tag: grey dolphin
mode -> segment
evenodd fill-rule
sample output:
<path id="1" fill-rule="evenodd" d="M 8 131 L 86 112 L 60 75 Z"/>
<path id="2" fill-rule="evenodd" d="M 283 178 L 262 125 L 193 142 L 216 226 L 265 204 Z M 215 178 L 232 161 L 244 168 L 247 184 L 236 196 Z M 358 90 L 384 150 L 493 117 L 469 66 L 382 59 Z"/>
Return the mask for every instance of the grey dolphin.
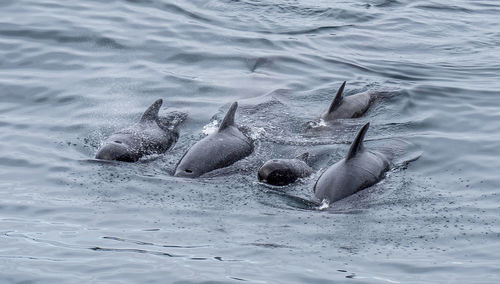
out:
<path id="1" fill-rule="evenodd" d="M 187 114 L 181 114 L 176 120 L 165 122 L 158 117 L 158 113 L 163 102 L 162 99 L 158 99 L 145 111 L 138 123 L 128 128 L 119 131 L 113 134 L 104 142 L 102 147 L 98 151 L 96 155 L 96 159 L 111 160 L 115 160 L 129 162 L 137 162 L 142 156 L 152 154 L 160 154 L 166 152 L 177 140 L 179 136 L 177 126 L 186 118 Z M 166 124 L 171 123 L 170 127 Z"/>
<path id="2" fill-rule="evenodd" d="M 363 145 L 363 139 L 369 127 L 369 122 L 361 128 L 351 146 L 345 158 L 334 164 L 321 174 L 314 186 L 314 193 L 317 198 L 321 200 L 325 200 L 332 202 L 342 199 L 376 183 L 384 177 L 385 172 L 389 169 L 391 156 L 382 152 L 366 149 Z"/>
<path id="3" fill-rule="evenodd" d="M 306 177 L 310 175 L 315 171 L 307 164 L 307 161 L 309 154 L 305 153 L 293 159 L 276 159 L 270 160 L 263 164 L 258 171 L 258 177 L 259 181 L 273 185 L 283 186 L 295 182 L 299 178 Z"/>
<path id="4" fill-rule="evenodd" d="M 234 102 L 226 114 L 219 128 L 216 132 L 209 135 L 196 143 L 186 152 L 177 165 L 174 176 L 181 177 L 195 178 L 213 170 L 229 166 L 239 160 L 244 158 L 252 153 L 254 148 L 253 140 L 248 137 L 235 125 L 234 120 L 235 113 L 238 106 L 237 102 Z"/>
<path id="5" fill-rule="evenodd" d="M 372 97 L 369 92 L 365 92 L 345 97 L 343 97 L 343 91 L 345 87 L 346 81 L 344 81 L 339 89 L 336 94 L 329 108 L 326 112 L 321 115 L 321 118 L 326 121 L 331 121 L 336 119 L 349 118 L 355 118 L 361 116 L 369 107 L 372 101 Z"/>

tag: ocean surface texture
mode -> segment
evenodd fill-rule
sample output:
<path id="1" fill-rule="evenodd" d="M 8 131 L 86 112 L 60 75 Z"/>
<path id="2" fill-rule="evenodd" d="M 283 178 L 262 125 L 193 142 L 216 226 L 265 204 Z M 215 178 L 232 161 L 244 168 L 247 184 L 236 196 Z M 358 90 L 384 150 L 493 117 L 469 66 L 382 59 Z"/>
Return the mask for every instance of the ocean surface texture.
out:
<path id="1" fill-rule="evenodd" d="M 317 283 L 500 283 L 500 2 L 495 0 L 369 0 L 353 1 L 299 0 L 295 1 L 219 0 L 188 1 L 152 0 L 79 1 L 75 0 L 0 0 L 0 283 Z M 324 168 L 343 158 L 357 130 L 368 121 L 367 148 L 404 139 L 413 144 L 394 162 L 394 166 L 382 182 L 320 210 L 311 188 Z M 93 159 L 99 146 L 112 133 L 137 122 L 144 110 L 160 97 L 164 100 L 161 115 L 174 111 L 189 113 L 188 119 L 181 125 L 179 142 L 165 154 L 145 157 L 136 163 L 104 162 Z M 186 149 L 216 128 L 232 101 L 240 102 L 235 120 L 255 139 L 255 153 L 231 166 L 196 179 L 174 178 L 173 171 Z M 293 157 L 309 151 L 315 175 L 283 188 L 269 187 L 257 181 L 257 169 L 268 159 Z M 318 120 L 345 79 L 347 95 L 369 90 L 380 94 L 363 118 L 341 120 L 332 127 L 324 127 Z"/>

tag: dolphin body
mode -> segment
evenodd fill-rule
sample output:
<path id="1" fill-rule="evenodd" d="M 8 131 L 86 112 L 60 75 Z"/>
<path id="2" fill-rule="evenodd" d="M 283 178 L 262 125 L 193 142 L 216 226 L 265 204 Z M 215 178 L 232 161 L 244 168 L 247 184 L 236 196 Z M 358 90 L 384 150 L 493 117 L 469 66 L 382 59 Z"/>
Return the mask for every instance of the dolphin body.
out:
<path id="1" fill-rule="evenodd" d="M 329 108 L 326 112 L 321 115 L 321 119 L 325 121 L 332 121 L 336 119 L 351 118 L 355 118 L 359 117 L 365 113 L 369 107 L 372 101 L 372 97 L 369 92 L 365 92 L 345 97 L 343 97 L 343 91 L 345 87 L 346 81 L 344 81 L 339 89 L 336 94 Z"/>
<path id="2" fill-rule="evenodd" d="M 226 167 L 246 157 L 252 153 L 254 149 L 253 140 L 246 136 L 235 124 L 234 119 L 238 104 L 237 102 L 234 102 L 226 114 L 217 131 L 211 134 L 194 144 L 183 156 L 177 165 L 175 171 L 174 176 L 179 177 L 194 178 L 216 169 Z"/>
<path id="3" fill-rule="evenodd" d="M 179 134 L 177 127 L 188 115 L 182 114 L 172 121 L 164 122 L 159 118 L 158 114 L 163 102 L 162 99 L 158 99 L 145 111 L 138 123 L 128 128 L 119 131 L 111 135 L 103 144 L 96 154 L 96 159 L 109 160 L 115 160 L 127 162 L 137 162 L 143 155 L 160 154 L 165 152 L 177 141 Z"/>
<path id="4" fill-rule="evenodd" d="M 345 158 L 334 164 L 321 174 L 314 186 L 314 195 L 321 200 L 325 200 L 330 203 L 337 201 L 355 193 L 365 188 L 375 184 L 383 178 L 385 173 L 390 168 L 390 161 L 392 158 L 390 154 L 367 149 L 363 145 L 364 137 L 369 127 L 369 122 L 361 128 L 351 146 Z"/>
<path id="5" fill-rule="evenodd" d="M 281 186 L 289 184 L 295 182 L 298 178 L 302 178 L 311 175 L 314 171 L 307 163 L 307 161 L 309 154 L 305 153 L 293 159 L 276 159 L 270 160 L 263 164 L 258 171 L 258 177 L 259 181 L 273 185 Z"/>

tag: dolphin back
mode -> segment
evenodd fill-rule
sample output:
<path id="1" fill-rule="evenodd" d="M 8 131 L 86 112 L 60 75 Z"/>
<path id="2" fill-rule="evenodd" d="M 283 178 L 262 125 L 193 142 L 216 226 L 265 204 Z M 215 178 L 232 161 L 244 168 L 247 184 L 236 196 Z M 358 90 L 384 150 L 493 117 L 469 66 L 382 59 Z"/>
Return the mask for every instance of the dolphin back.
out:
<path id="1" fill-rule="evenodd" d="M 361 116 L 369 107 L 372 101 L 372 97 L 370 92 L 365 92 L 343 97 L 343 92 L 346 84 L 345 80 L 337 92 L 327 111 L 320 116 L 325 120 L 330 120 L 350 118 L 355 118 Z"/>
<path id="2" fill-rule="evenodd" d="M 187 177 L 191 178 L 198 177 L 213 170 L 226 167 L 251 154 L 254 148 L 253 142 L 246 137 L 234 126 L 226 130 L 213 133 L 193 145 L 184 155 L 176 166 L 175 176 Z"/>
<path id="3" fill-rule="evenodd" d="M 130 162 L 135 162 L 145 155 L 154 154 L 160 154 L 166 152 L 177 140 L 179 135 L 177 131 L 173 131 L 175 127 L 187 117 L 187 114 L 173 113 L 168 117 L 160 119 L 158 114 L 163 102 L 163 99 L 158 99 L 144 112 L 139 122 L 132 126 L 121 130 L 113 134 L 105 141 L 96 154 L 96 159 L 115 160 Z"/>
<path id="4" fill-rule="evenodd" d="M 384 174 L 390 167 L 390 160 L 381 152 L 365 149 L 363 142 L 364 138 L 369 127 L 369 122 L 360 129 L 351 145 L 346 157 L 328 168 L 318 179 L 314 186 L 314 195 L 321 200 L 325 199 L 332 202 L 342 199 L 376 183 L 383 178 Z"/>
<path id="5" fill-rule="evenodd" d="M 187 113 L 176 111 L 170 111 L 172 112 L 168 112 L 165 116 L 159 116 L 157 122 L 159 127 L 163 129 L 165 131 L 172 131 L 176 130 L 178 126 L 184 122 L 187 119 L 188 115 Z"/>
<path id="6" fill-rule="evenodd" d="M 192 178 L 200 176 L 216 169 L 226 167 L 251 154 L 254 148 L 253 140 L 248 137 L 235 125 L 234 118 L 236 110 L 238 106 L 237 102 L 234 102 L 229 109 L 224 118 L 217 132 L 213 133 L 194 144 L 184 155 L 176 166 L 175 176 L 179 176 Z"/>

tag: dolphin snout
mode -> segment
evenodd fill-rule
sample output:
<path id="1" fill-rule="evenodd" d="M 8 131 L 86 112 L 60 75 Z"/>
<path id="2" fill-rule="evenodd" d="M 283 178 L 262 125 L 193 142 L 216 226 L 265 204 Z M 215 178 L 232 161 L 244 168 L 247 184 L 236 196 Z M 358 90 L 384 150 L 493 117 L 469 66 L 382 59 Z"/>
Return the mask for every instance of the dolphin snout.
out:
<path id="1" fill-rule="evenodd" d="M 293 182 L 297 179 L 290 170 L 286 166 L 279 162 L 275 161 L 272 161 L 265 164 L 259 169 L 258 173 L 258 177 L 259 181 L 273 185 L 281 186 L 286 185 Z"/>
<path id="2" fill-rule="evenodd" d="M 272 172 L 273 171 L 270 171 L 266 168 L 263 167 L 259 169 L 258 174 L 258 180 L 262 182 L 267 183 L 267 179 Z"/>
<path id="3" fill-rule="evenodd" d="M 195 171 L 187 168 L 185 169 L 179 169 L 179 168 L 175 170 L 174 176 L 177 177 L 194 178 L 199 176 Z"/>

